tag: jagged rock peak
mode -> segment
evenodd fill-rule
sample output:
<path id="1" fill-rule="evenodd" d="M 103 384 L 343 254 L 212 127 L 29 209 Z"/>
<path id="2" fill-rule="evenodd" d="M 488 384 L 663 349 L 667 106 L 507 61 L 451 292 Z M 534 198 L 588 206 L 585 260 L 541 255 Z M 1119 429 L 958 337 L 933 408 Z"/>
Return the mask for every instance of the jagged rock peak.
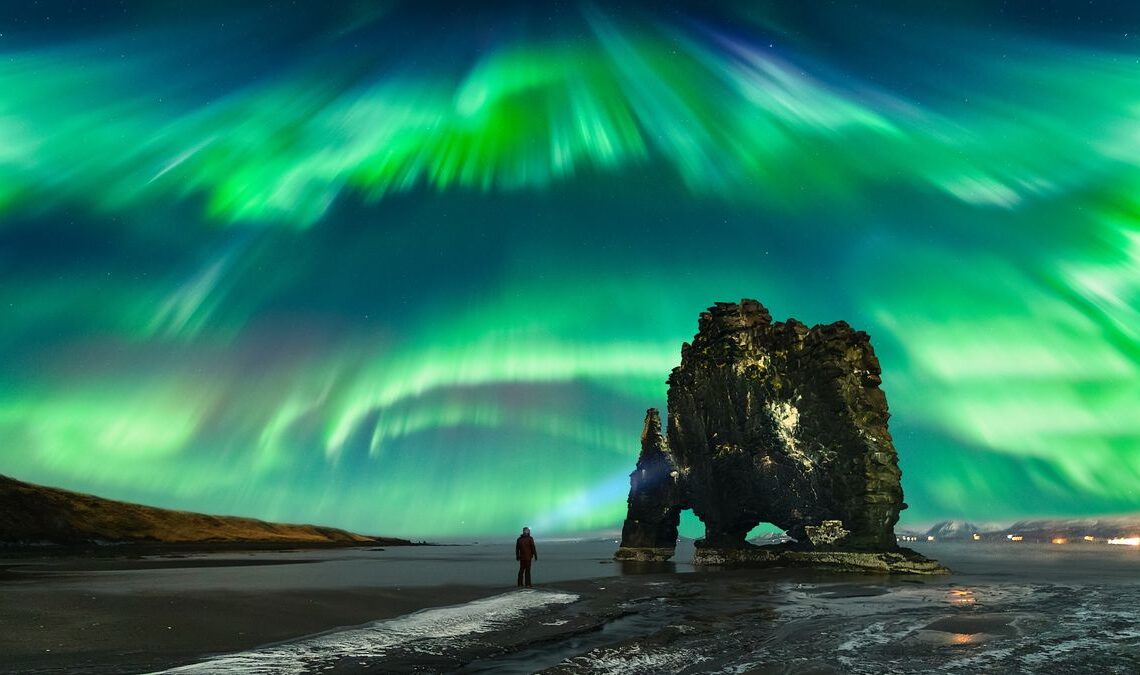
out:
<path id="1" fill-rule="evenodd" d="M 698 322 L 698 337 L 730 331 L 749 329 L 759 326 L 766 326 L 772 324 L 772 317 L 770 313 L 762 304 L 755 300 L 745 299 L 738 303 L 730 303 L 718 302 L 700 314 Z"/>
<path id="2" fill-rule="evenodd" d="M 641 450 L 637 464 L 637 470 L 646 469 L 655 465 L 664 457 L 668 442 L 662 433 L 660 417 L 658 410 L 650 407 L 647 411 L 641 436 Z"/>

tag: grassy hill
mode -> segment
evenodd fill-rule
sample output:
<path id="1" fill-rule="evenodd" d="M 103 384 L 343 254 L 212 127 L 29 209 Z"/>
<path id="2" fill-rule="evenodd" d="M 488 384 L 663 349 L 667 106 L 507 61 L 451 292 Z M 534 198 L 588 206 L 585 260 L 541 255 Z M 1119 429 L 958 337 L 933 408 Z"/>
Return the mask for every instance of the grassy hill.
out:
<path id="1" fill-rule="evenodd" d="M 309 546 L 329 546 L 394 545 L 411 544 L 407 540 L 367 536 L 329 527 L 273 523 L 250 518 L 219 516 L 158 508 L 100 498 L 96 496 L 22 482 L 0 475 L 0 544 L 41 544 L 76 545 L 96 543 L 133 543 L 199 545 L 225 545 L 250 544 L 262 548 Z"/>

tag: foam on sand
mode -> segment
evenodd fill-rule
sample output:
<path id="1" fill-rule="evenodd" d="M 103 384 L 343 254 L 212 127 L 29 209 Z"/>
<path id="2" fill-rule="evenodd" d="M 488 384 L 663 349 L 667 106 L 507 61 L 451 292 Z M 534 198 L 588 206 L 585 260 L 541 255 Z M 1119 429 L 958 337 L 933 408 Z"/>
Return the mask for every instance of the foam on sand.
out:
<path id="1" fill-rule="evenodd" d="M 379 659 L 396 650 L 414 649 L 421 654 L 440 655 L 460 646 L 472 636 L 503 629 L 523 620 L 537 609 L 552 605 L 567 604 L 577 601 L 579 596 L 567 593 L 528 590 L 510 592 L 459 605 L 424 610 L 393 619 L 378 621 L 358 627 L 326 633 L 294 641 L 212 658 L 202 662 L 166 670 L 161 673 L 258 674 L 287 675 L 305 673 L 332 665 L 342 659 Z"/>

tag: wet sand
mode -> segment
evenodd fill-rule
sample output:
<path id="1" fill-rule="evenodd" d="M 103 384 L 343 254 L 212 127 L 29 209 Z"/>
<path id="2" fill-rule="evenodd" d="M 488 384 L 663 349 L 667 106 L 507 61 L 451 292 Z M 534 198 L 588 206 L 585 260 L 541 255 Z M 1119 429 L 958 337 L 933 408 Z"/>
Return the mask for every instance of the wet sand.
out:
<path id="1" fill-rule="evenodd" d="M 365 622 L 403 615 L 425 608 L 466 602 L 495 592 L 485 586 L 465 585 L 343 588 L 301 588 L 293 590 L 187 590 L 174 587 L 162 590 L 131 577 L 153 570 L 197 570 L 244 567 L 272 577 L 282 566 L 318 564 L 319 560 L 300 562 L 251 558 L 157 559 L 100 559 L 67 558 L 39 560 L 0 561 L 0 661 L 5 672 L 113 673 L 150 671 L 196 661 L 210 654 L 231 652 Z M 94 582 L 86 590 L 84 582 L 109 573 L 119 576 L 121 581 L 108 589 Z"/>
<path id="2" fill-rule="evenodd" d="M 494 547 L 456 547 L 451 549 L 257 552 L 193 555 L 66 557 L 0 560 L 0 653 L 6 668 L 29 673 L 131 673 L 155 671 L 201 662 L 211 656 L 244 651 L 435 608 L 513 593 L 514 563 Z M 582 650 L 659 627 L 665 617 L 645 612 L 645 601 L 671 587 L 668 595 L 693 603 L 706 594 L 721 598 L 754 578 L 752 571 L 696 571 L 685 563 L 613 563 L 610 543 L 568 544 L 562 547 L 547 545 L 548 559 L 535 563 L 539 593 L 570 594 L 581 600 L 552 620 L 542 610 L 531 620 L 494 631 L 492 654 L 482 645 L 434 656 L 421 650 L 388 653 L 380 670 L 339 665 L 332 672 L 401 672 L 463 669 L 467 672 L 530 672 L 530 667 L 552 667 Z M 768 570 L 763 577 L 771 582 L 784 577 L 836 581 L 835 575 L 801 570 Z M 855 584 L 832 586 L 831 596 L 854 597 L 882 592 Z M 735 611 L 751 612 L 752 592 L 740 594 Z M 458 572 L 471 583 L 432 585 L 433 579 L 455 580 Z M 361 574 L 376 569 L 376 578 Z"/>
<path id="3" fill-rule="evenodd" d="M 158 670 L 199 661 L 203 658 L 404 615 L 427 608 L 455 605 L 514 590 L 513 542 L 478 546 L 418 546 L 265 550 L 175 550 L 137 547 L 109 548 L 73 554 L 48 554 L 28 550 L 0 552 L 0 671 L 39 673 L 133 673 Z M 614 546 L 607 541 L 583 548 L 579 542 L 543 542 L 544 557 L 534 566 L 539 584 L 617 574 L 622 571 L 610 560 Z M 677 571 L 672 563 L 660 569 Z"/>
<path id="4" fill-rule="evenodd" d="M 615 565 L 612 541 L 541 543 L 534 591 L 516 591 L 510 544 L 408 549 L 231 553 L 133 558 L 0 558 L 0 670 L 36 673 L 133 673 L 175 668 L 189 673 L 390 672 L 551 673 L 708 672 L 1000 672 L 1095 667 L 1101 672 L 1139 672 L 1140 638 L 1136 621 L 1138 551 L 983 546 L 935 547 L 922 551 L 947 563 L 956 573 L 948 577 L 897 577 L 790 570 L 733 570 L 693 567 L 679 550 L 680 562 L 651 565 Z"/>

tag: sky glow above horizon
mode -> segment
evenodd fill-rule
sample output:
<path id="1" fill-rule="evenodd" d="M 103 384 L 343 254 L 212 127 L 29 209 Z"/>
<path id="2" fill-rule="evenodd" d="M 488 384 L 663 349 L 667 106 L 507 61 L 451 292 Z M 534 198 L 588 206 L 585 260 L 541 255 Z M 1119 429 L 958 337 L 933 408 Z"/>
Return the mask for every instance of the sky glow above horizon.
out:
<path id="1" fill-rule="evenodd" d="M 115 8 L 48 1 L 0 20 L 0 474 L 160 506 L 306 522 L 415 538 L 509 535 L 525 523 L 545 534 L 620 529 L 644 410 L 664 406 L 666 377 L 706 305 L 748 297 L 810 324 L 843 320 L 870 333 L 882 365 L 907 502 L 903 525 L 954 517 L 985 521 L 1140 512 L 1140 11 L 1123 7 L 1069 8 L 1063 3 L 960 3 L 918 10 L 900 3 L 812 12 L 783 4 L 563 5 L 491 4 L 478 9 L 435 3 L 226 4 L 130 3 Z"/>

